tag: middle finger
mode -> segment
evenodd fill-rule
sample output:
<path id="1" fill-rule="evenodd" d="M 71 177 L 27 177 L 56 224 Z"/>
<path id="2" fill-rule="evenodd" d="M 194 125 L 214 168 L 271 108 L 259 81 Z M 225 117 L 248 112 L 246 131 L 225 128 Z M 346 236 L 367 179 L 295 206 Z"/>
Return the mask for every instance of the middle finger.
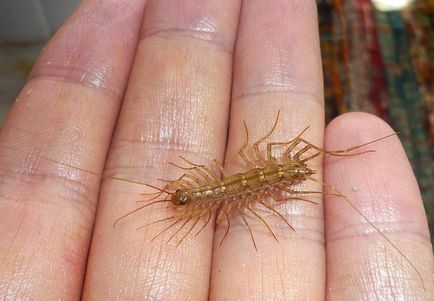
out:
<path id="1" fill-rule="evenodd" d="M 234 80 L 230 129 L 225 165 L 228 171 L 239 171 L 242 161 L 238 153 L 245 140 L 243 123 L 245 119 L 249 131 L 250 145 L 271 130 L 278 111 L 281 110 L 281 117 L 272 136 L 268 141 L 287 141 L 298 135 L 309 124 L 310 129 L 304 136 L 314 144 L 321 145 L 324 124 L 322 98 L 322 75 L 315 1 L 257 1 L 253 0 L 243 2 L 234 62 Z M 242 211 L 251 228 L 258 248 L 256 252 L 249 231 L 236 211 L 237 218 L 233 219 L 229 234 L 219 247 L 228 225 L 224 222 L 218 225 L 216 231 L 211 287 L 211 300 L 238 300 L 242 299 L 257 300 L 321 300 L 324 293 L 325 271 L 322 204 L 320 194 L 310 199 L 319 205 L 298 201 L 287 202 L 276 208 L 295 229 L 295 233 L 279 218 L 260 206 L 255 209 L 275 233 L 279 242 L 275 241 L 263 221 L 246 210 Z M 305 182 L 302 190 L 322 190 L 316 182 Z M 318 171 L 317 179 L 322 177 L 318 159 L 314 168 Z M 266 142 L 260 145 L 263 154 Z M 255 155 L 250 150 L 247 155 Z"/>

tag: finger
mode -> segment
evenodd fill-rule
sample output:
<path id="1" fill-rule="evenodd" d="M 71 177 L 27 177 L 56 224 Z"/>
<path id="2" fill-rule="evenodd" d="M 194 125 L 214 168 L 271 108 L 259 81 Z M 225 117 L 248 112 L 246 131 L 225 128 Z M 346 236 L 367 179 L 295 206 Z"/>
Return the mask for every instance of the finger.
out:
<path id="1" fill-rule="evenodd" d="M 338 300 L 387 299 L 392 295 L 396 299 L 407 299 L 424 300 L 433 299 L 433 258 L 426 218 L 418 186 L 398 137 L 391 137 L 363 149 L 374 149 L 374 153 L 339 159 L 329 157 L 325 159 L 325 180 L 329 185 L 334 185 L 379 229 L 381 233 L 370 224 L 342 198 L 326 196 L 325 201 L 327 261 L 327 292 L 329 299 Z M 326 128 L 326 149 L 341 149 L 365 143 L 392 133 L 392 129 L 380 119 L 364 113 L 351 113 L 338 117 Z M 428 291 L 424 293 L 423 284 Z M 418 273 L 424 279 L 422 283 Z"/>
<path id="2" fill-rule="evenodd" d="M 281 109 L 281 117 L 274 133 L 268 141 L 287 141 L 295 137 L 307 126 L 312 126 L 305 137 L 316 145 L 321 145 L 323 128 L 322 79 L 315 1 L 285 1 L 246 1 L 243 5 L 236 48 L 233 96 L 231 107 L 230 132 L 225 162 L 225 167 L 229 170 L 236 171 L 245 170 L 238 153 L 245 140 L 243 119 L 248 127 L 250 142 L 248 153 L 249 157 L 254 156 L 251 144 L 270 131 L 279 109 Z M 324 289 L 324 253 L 321 203 L 317 205 L 299 202 L 292 202 L 276 207 L 289 221 L 296 230 L 295 234 L 279 217 L 263 208 L 256 211 L 261 214 L 276 234 L 279 244 L 275 241 L 262 221 L 250 214 L 248 221 L 252 228 L 258 248 L 256 252 L 243 220 L 235 214 L 228 236 L 219 248 L 228 223 L 223 222 L 217 226 L 215 241 L 211 287 L 211 300 L 236 299 L 319 299 L 323 297 Z M 304 183 L 303 188 L 309 190 L 320 189 L 316 184 Z M 320 162 L 316 162 L 315 168 L 321 173 Z M 264 154 L 266 142 L 259 146 Z"/>
<path id="3" fill-rule="evenodd" d="M 0 295 L 10 299 L 48 300 L 79 299 L 99 186 L 99 177 L 67 166 L 71 165 L 96 172 L 101 172 L 126 81 L 132 56 L 137 38 L 142 6 L 136 1 L 135 5 L 129 1 L 84 1 L 46 46 L 33 70 L 28 82 L 19 96 L 0 135 Z M 65 164 L 55 164 L 56 160 Z"/>
<path id="4" fill-rule="evenodd" d="M 8 290 L 7 294 L 16 298 L 34 296 L 45 299 L 49 296 L 79 296 L 98 187 L 98 179 L 87 174 L 39 159 L 42 156 L 95 171 L 101 170 L 129 66 L 129 56 L 133 53 L 136 36 L 134 32 L 139 20 L 140 7 L 125 8 L 124 17 L 110 18 L 125 4 L 100 5 L 94 2 L 85 2 L 48 45 L 32 74 L 2 132 L 1 142 L 2 176 L 2 225 L 2 283 L 11 283 L 1 287 Z M 111 21 L 103 26 L 98 23 L 106 18 Z M 116 42 L 111 39 L 118 35 Z M 24 153 L 17 153 L 17 148 Z"/>
<path id="5" fill-rule="evenodd" d="M 108 163 L 107 173 L 163 187 L 164 183 L 155 179 L 175 179 L 185 172 L 168 164 L 174 162 L 184 166 L 188 164 L 179 160 L 179 154 L 199 164 L 215 158 L 222 159 L 225 144 L 231 81 L 233 43 L 237 26 L 239 3 L 232 1 L 186 1 L 166 0 L 148 2 L 142 30 L 142 37 L 137 50 L 134 66 Z M 192 233 L 177 247 L 177 243 L 188 230 L 187 226 L 167 244 L 169 239 L 182 224 L 168 230 L 151 242 L 155 236 L 172 222 L 161 223 L 135 230 L 141 226 L 174 214 L 173 209 L 161 204 L 145 208 L 125 218 L 113 228 L 114 220 L 138 207 L 136 202 L 149 198 L 140 194 L 154 192 L 144 186 L 117 181 L 107 181 L 103 188 L 99 205 L 97 222 L 87 272 L 85 297 L 100 300 L 115 298 L 122 299 L 136 299 L 187 300 L 195 296 L 198 300 L 207 298 L 212 244 L 212 226 L 210 225 L 196 237 Z M 206 222 L 201 220 L 193 233 Z"/>

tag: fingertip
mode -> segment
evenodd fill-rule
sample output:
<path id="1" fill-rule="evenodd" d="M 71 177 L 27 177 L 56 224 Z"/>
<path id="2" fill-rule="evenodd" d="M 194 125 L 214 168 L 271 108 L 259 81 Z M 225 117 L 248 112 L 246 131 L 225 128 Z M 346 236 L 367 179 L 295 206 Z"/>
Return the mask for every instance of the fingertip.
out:
<path id="1" fill-rule="evenodd" d="M 345 157 L 326 156 L 324 162 L 324 174 L 325 182 L 336 187 L 345 195 L 346 199 L 325 195 L 325 213 L 327 257 L 327 291 L 330 299 L 344 299 L 350 296 L 354 299 L 371 299 L 374 291 L 377 297 L 393 294 L 401 296 L 423 296 L 419 277 L 422 277 L 425 284 L 432 283 L 432 265 L 426 264 L 432 261 L 432 252 L 426 218 L 418 185 L 404 150 L 397 135 L 377 141 L 356 151 L 376 150 L 374 152 Z M 373 141 L 394 133 L 393 129 L 385 122 L 376 116 L 366 113 L 347 113 L 336 118 L 327 126 L 325 134 L 325 149 L 330 150 L 343 150 Z M 359 213 L 350 208 L 349 202 L 354 205 Z M 378 283 L 372 279 L 385 279 Z"/>

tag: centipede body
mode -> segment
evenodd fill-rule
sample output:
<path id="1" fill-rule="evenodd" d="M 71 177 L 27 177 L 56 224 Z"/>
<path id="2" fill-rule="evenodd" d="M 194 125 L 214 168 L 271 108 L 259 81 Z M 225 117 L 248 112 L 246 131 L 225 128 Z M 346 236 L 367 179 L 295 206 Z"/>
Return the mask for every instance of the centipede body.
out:
<path id="1" fill-rule="evenodd" d="M 246 140 L 244 144 L 239 151 L 239 155 L 246 167 L 245 171 L 233 174 L 227 175 L 222 165 L 218 160 L 214 160 L 214 168 L 194 163 L 181 156 L 179 157 L 189 166 L 183 166 L 173 163 L 169 163 L 185 172 L 176 180 L 162 180 L 167 183 L 163 188 L 147 185 L 157 190 L 152 199 L 142 201 L 144 205 L 118 218 L 115 223 L 135 212 L 157 203 L 168 202 L 172 205 L 174 212 L 172 216 L 150 223 L 152 224 L 169 221 L 169 225 L 157 234 L 154 239 L 173 227 L 180 224 L 178 228 L 168 241 L 174 239 L 187 224 L 192 224 L 185 234 L 178 239 L 178 245 L 196 228 L 201 220 L 203 224 L 196 235 L 209 223 L 214 213 L 216 213 L 215 223 L 220 224 L 224 218 L 227 222 L 227 229 L 220 243 L 224 241 L 230 230 L 232 216 L 238 214 L 250 234 L 253 245 L 257 249 L 253 232 L 246 216 L 253 217 L 263 224 L 274 239 L 279 240 L 267 222 L 256 210 L 258 206 L 280 218 L 290 229 L 294 230 L 290 223 L 274 208 L 277 203 L 293 200 L 316 203 L 302 196 L 313 194 L 325 194 L 321 191 L 297 191 L 295 186 L 309 180 L 320 182 L 312 177 L 317 172 L 310 168 L 308 163 L 323 154 L 335 156 L 352 156 L 372 151 L 353 152 L 366 144 L 353 147 L 344 150 L 328 151 L 314 145 L 303 138 L 303 134 L 307 131 L 308 127 L 292 140 L 279 142 L 268 142 L 265 147 L 266 151 L 265 157 L 261 150 L 265 141 L 272 135 L 278 123 L 280 110 L 271 130 L 259 140 L 252 144 L 253 158 L 249 158 L 245 151 L 249 143 L 249 135 L 247 126 L 244 122 Z M 281 152 L 280 156 L 276 156 L 275 151 L 277 147 Z M 221 176 L 217 173 L 215 169 L 219 170 Z M 144 224 L 141 228 L 148 226 Z"/>

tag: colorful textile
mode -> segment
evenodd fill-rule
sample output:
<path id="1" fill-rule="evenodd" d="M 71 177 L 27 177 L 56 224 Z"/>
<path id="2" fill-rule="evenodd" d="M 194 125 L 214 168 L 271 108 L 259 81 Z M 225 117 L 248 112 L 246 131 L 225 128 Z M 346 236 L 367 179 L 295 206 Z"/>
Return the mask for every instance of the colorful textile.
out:
<path id="1" fill-rule="evenodd" d="M 395 130 L 401 132 L 400 137 L 415 172 L 421 191 L 428 217 L 432 238 L 434 238 L 434 0 L 420 0 L 400 11 L 381 12 L 376 9 L 370 0 L 319 0 L 318 6 L 325 87 L 326 115 L 327 121 L 339 114 L 349 111 L 365 111 L 377 115 L 390 123 Z"/>

